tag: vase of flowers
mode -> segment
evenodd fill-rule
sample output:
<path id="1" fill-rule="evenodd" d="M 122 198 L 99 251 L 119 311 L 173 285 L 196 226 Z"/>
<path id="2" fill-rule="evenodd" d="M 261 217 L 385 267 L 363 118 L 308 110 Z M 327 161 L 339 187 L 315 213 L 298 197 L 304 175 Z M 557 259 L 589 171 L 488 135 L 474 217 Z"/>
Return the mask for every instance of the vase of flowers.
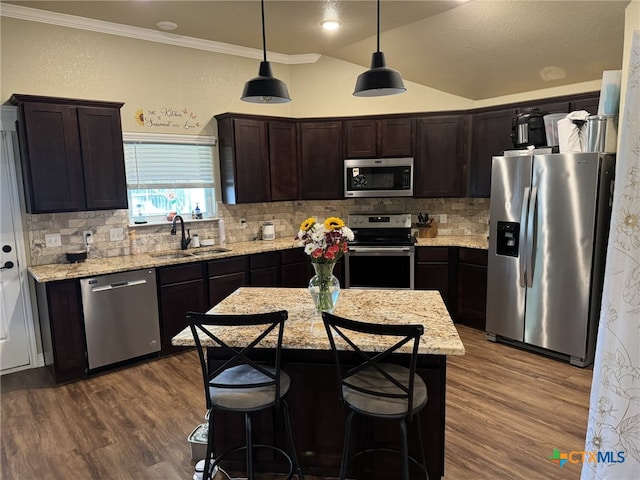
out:
<path id="1" fill-rule="evenodd" d="M 333 274 L 333 270 L 336 263 L 348 249 L 348 242 L 353 240 L 354 234 L 339 217 L 329 217 L 322 223 L 318 223 L 313 216 L 301 223 L 299 231 L 295 239 L 300 241 L 300 246 L 304 247 L 306 253 L 310 258 L 316 274 L 309 281 L 309 290 L 315 305 L 316 313 L 327 312 L 332 312 L 339 296 L 340 288 L 339 280 Z"/>

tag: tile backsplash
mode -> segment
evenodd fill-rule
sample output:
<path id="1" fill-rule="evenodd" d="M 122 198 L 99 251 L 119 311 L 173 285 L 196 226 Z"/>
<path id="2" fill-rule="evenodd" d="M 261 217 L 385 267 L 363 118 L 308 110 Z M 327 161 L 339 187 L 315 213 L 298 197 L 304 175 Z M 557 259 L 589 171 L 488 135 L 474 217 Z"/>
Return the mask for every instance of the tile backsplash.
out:
<path id="1" fill-rule="evenodd" d="M 321 220 L 329 216 L 338 216 L 346 220 L 348 213 L 412 213 L 415 222 L 420 211 L 437 219 L 439 235 L 484 235 L 488 233 L 489 199 L 452 198 L 420 199 L 377 198 L 324 201 L 296 201 L 233 205 L 218 203 L 218 218 L 223 220 L 227 244 L 253 240 L 259 237 L 261 225 L 267 220 L 274 224 L 277 238 L 293 237 L 304 219 L 313 216 Z M 138 249 L 142 254 L 180 249 L 180 235 L 170 236 L 171 223 L 162 224 L 129 226 L 127 210 L 100 211 L 26 215 L 26 230 L 28 234 L 30 265 L 38 265 L 65 262 L 65 253 L 83 248 L 83 231 L 92 230 L 94 241 L 90 248 L 89 258 L 122 256 L 130 253 L 129 233 L 135 229 Z M 193 221 L 187 220 L 185 227 L 203 239 L 212 238 L 219 244 L 219 222 L 211 220 Z M 61 234 L 61 247 L 47 247 L 45 237 L 49 234 Z M 116 233 L 122 228 L 123 235 L 122 240 L 110 240 L 112 228 Z M 439 218 L 444 214 L 447 218 L 447 223 L 440 223 Z M 240 219 L 246 220 L 243 226 Z"/>

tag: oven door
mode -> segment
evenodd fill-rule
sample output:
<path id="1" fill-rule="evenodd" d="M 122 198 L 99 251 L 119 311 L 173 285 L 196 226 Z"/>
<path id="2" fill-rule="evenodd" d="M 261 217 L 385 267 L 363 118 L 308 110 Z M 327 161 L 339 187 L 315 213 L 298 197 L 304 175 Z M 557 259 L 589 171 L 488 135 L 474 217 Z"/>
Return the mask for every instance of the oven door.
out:
<path id="1" fill-rule="evenodd" d="M 356 247 L 350 246 L 345 255 L 345 288 L 373 288 L 396 289 L 414 289 L 414 247 L 387 247 L 383 246 L 371 247 Z"/>

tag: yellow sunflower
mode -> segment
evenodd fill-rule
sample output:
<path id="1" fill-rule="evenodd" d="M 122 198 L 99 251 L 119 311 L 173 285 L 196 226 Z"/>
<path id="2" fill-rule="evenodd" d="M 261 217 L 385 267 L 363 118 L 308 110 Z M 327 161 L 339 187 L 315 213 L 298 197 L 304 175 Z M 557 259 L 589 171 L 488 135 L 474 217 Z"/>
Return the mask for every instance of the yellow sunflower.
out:
<path id="1" fill-rule="evenodd" d="M 329 217 L 324 221 L 324 226 L 326 230 L 335 230 L 343 228 L 345 225 L 344 221 L 337 217 Z"/>
<path id="2" fill-rule="evenodd" d="M 300 230 L 303 231 L 307 231 L 315 225 L 316 221 L 314 217 L 310 217 L 302 222 L 300 226 Z"/>
<path id="3" fill-rule="evenodd" d="M 138 124 L 142 126 L 144 125 L 144 116 L 143 111 L 144 110 L 141 109 L 137 110 L 135 115 L 135 119 Z"/>

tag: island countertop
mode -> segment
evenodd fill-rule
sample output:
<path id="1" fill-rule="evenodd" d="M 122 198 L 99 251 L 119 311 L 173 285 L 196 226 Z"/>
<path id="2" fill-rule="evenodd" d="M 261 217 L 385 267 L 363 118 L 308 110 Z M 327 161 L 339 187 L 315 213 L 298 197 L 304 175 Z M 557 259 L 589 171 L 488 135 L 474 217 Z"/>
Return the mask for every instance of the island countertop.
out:
<path id="1" fill-rule="evenodd" d="M 345 289 L 341 293 L 333 313 L 338 316 L 374 323 L 397 324 L 421 324 L 424 328 L 424 335 L 420 338 L 419 353 L 430 355 L 464 355 L 465 349 L 440 295 L 438 291 L 406 290 Z M 282 347 L 289 349 L 316 350 L 329 350 L 330 346 L 321 316 L 315 313 L 313 303 L 307 288 L 273 288 L 241 287 L 206 313 L 213 314 L 239 314 L 258 313 L 281 310 L 288 310 L 288 319 L 285 324 Z M 178 346 L 191 346 L 195 345 L 191 331 L 188 327 L 172 338 L 172 344 Z M 236 332 L 239 346 L 247 343 L 247 336 L 240 330 Z M 379 351 L 384 345 L 372 343 L 363 345 L 368 351 Z M 264 339 L 264 347 L 275 347 L 275 337 Z M 202 342 L 207 345 L 205 337 Z"/>
<path id="2" fill-rule="evenodd" d="M 28 267 L 29 272 L 36 281 L 41 283 L 87 277 L 139 269 L 158 267 L 244 255 L 295 248 L 299 248 L 299 242 L 291 238 L 280 238 L 273 241 L 261 241 L 239 242 L 222 246 L 227 251 L 219 252 L 220 246 L 197 248 L 191 248 L 185 251 L 161 252 L 102 258 L 92 258 L 80 263 L 59 263 Z M 434 246 L 449 247 L 461 247 L 483 249 L 487 249 L 487 241 L 486 236 L 474 235 L 461 235 L 457 236 L 438 236 L 434 238 L 417 238 L 416 247 L 430 247 Z M 176 256 L 170 257 L 171 252 Z"/>

